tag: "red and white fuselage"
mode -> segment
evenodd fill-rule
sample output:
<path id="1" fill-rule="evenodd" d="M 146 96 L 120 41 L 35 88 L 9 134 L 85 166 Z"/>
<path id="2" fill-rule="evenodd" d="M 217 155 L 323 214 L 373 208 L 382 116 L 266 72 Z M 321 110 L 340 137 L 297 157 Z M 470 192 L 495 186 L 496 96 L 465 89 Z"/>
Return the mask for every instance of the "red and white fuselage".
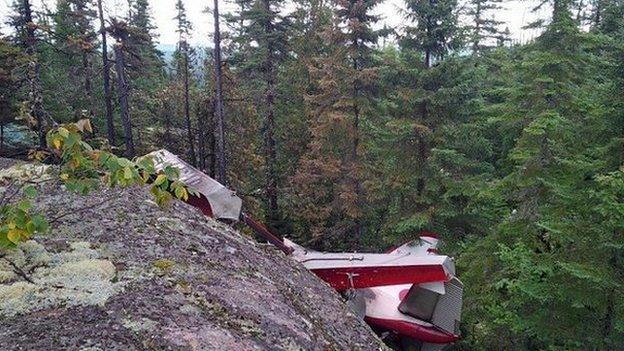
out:
<path id="1" fill-rule="evenodd" d="M 292 256 L 335 289 L 346 294 L 350 300 L 355 300 L 354 306 L 358 306 L 366 322 L 375 328 L 393 332 L 420 345 L 421 350 L 438 350 L 459 338 L 458 325 L 461 313 L 462 284 L 455 276 L 454 262 L 450 257 L 437 254 L 438 239 L 430 233 L 423 233 L 419 240 L 407 243 L 384 254 L 358 253 L 324 253 L 306 249 L 286 239 L 284 243 L 294 249 Z"/>

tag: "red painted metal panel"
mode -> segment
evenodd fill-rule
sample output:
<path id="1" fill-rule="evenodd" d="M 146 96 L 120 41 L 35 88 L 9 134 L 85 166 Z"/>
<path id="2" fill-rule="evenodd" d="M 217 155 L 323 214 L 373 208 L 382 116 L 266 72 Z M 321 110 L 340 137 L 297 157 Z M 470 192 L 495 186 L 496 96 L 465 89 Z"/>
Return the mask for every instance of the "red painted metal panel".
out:
<path id="1" fill-rule="evenodd" d="M 186 202 L 192 206 L 199 208 L 202 212 L 205 215 L 209 217 L 214 218 L 213 212 L 209 202 L 204 196 L 200 194 L 200 196 L 189 195 L 189 197 L 187 201 Z"/>
<path id="2" fill-rule="evenodd" d="M 370 317 L 365 317 L 365 321 L 371 325 L 380 328 L 394 331 L 400 335 L 414 338 L 427 343 L 444 344 L 455 342 L 459 339 L 459 336 L 443 331 L 434 327 L 430 327 L 400 320 L 387 319 Z"/>
<path id="3" fill-rule="evenodd" d="M 350 289 L 356 289 L 380 286 L 393 285 L 422 283 L 440 281 L 446 281 L 447 277 L 442 265 L 417 265 L 413 266 L 379 266 L 312 269 L 312 272 L 340 292 Z"/>

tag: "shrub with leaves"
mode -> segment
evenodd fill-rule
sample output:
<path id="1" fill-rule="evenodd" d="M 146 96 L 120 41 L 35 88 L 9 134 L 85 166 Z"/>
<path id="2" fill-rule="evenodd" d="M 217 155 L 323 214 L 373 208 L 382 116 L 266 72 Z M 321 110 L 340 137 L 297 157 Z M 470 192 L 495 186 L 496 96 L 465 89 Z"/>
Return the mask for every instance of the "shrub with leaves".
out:
<path id="1" fill-rule="evenodd" d="M 135 160 L 130 160 L 117 156 L 110 152 L 96 149 L 83 140 L 83 133 L 92 133 L 92 127 L 89 120 L 81 120 L 75 123 L 62 125 L 50 131 L 47 135 L 47 141 L 50 152 L 46 155 L 51 155 L 60 159 L 60 166 L 59 177 L 68 190 L 85 195 L 103 184 L 110 187 L 141 185 L 151 184 L 151 192 L 159 206 L 164 206 L 172 199 L 177 198 L 186 201 L 190 194 L 198 194 L 193 190 L 188 188 L 179 178 L 179 169 L 169 166 L 157 171 L 152 157 L 142 157 Z M 35 233 L 44 233 L 49 226 L 43 215 L 30 213 L 32 205 L 29 199 L 36 197 L 36 189 L 31 186 L 25 186 L 21 191 L 27 198 L 16 202 L 12 201 L 10 197 L 0 203 L 0 247 L 13 247 L 22 241 L 27 240 Z"/>
<path id="2" fill-rule="evenodd" d="M 84 132 L 93 132 L 89 120 L 82 120 L 75 123 L 62 126 L 49 132 L 47 137 L 48 145 L 61 159 L 60 177 L 64 182 L 68 190 L 84 194 L 96 188 L 102 183 L 110 187 L 121 186 L 143 185 L 151 183 L 151 192 L 155 197 L 158 204 L 162 206 L 175 197 L 187 201 L 190 191 L 179 179 L 179 170 L 169 165 L 160 171 L 156 170 L 153 158 L 148 156 L 139 158 L 133 161 L 115 155 L 110 152 L 94 149 L 81 137 Z"/>
<path id="3" fill-rule="evenodd" d="M 30 200 L 36 196 L 37 192 L 35 188 L 31 185 L 27 185 L 20 189 L 14 189 L 14 194 L 21 192 L 24 194 L 25 198 L 16 203 L 9 203 L 11 196 L 5 193 L 0 210 L 0 217 L 1 221 L 0 232 L 0 247 L 13 247 L 21 241 L 28 240 L 35 232 L 45 232 L 48 227 L 48 223 L 42 215 L 38 214 L 32 214 L 31 211 L 32 204 Z"/>

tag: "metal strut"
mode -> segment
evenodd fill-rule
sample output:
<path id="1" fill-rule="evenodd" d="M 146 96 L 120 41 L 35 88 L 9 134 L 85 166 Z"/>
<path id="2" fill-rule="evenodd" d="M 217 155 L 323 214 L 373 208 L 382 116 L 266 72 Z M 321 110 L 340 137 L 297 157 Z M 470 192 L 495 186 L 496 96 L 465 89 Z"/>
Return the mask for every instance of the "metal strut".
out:
<path id="1" fill-rule="evenodd" d="M 292 253 L 294 249 L 284 244 L 282 240 L 272 233 L 262 224 L 253 218 L 245 212 L 241 212 L 241 220 L 254 231 L 254 232 L 262 237 L 288 255 Z"/>

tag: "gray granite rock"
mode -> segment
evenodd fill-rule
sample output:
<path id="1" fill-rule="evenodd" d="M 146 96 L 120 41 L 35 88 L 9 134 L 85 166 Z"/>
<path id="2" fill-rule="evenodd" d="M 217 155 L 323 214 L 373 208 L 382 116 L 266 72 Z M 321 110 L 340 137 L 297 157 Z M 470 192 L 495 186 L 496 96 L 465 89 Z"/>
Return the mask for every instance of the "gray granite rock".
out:
<path id="1" fill-rule="evenodd" d="M 9 252 L 0 261 L 10 259 L 29 275 L 30 282 L 12 272 L 12 267 L 0 263 L 0 350 L 378 350 L 386 348 L 368 327 L 349 311 L 338 294 L 303 267 L 270 246 L 260 245 L 234 229 L 205 217 L 197 210 L 183 203 L 175 202 L 165 209 L 158 208 L 144 189 L 102 190 L 85 197 L 69 193 L 57 182 L 38 183 L 39 193 L 35 206 L 51 221 L 51 231 Z"/>

